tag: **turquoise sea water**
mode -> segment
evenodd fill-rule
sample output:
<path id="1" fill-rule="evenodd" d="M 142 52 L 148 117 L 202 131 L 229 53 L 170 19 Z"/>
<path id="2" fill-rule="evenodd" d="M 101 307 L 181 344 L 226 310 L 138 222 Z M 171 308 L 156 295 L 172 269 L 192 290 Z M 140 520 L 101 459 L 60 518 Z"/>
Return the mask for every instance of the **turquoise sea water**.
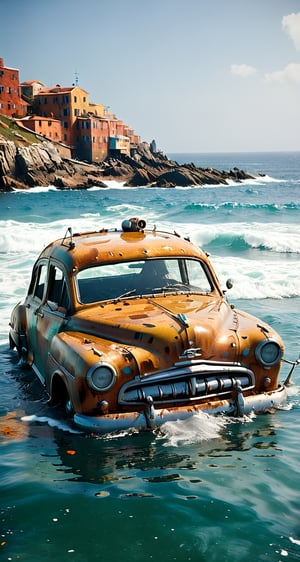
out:
<path id="1" fill-rule="evenodd" d="M 226 170 L 233 167 L 267 174 L 258 180 L 221 187 L 158 189 L 147 188 L 125 189 L 113 183 L 108 188 L 85 191 L 60 192 L 52 188 L 40 188 L 26 192 L 0 194 L 0 549 L 0 559 L 33 562 L 50 560 L 78 562 L 95 561 L 145 561 L 242 562 L 300 560 L 300 455 L 299 451 L 300 367 L 296 371 L 286 407 L 274 413 L 247 419 L 223 419 L 200 415 L 187 422 L 165 424 L 160 431 L 97 438 L 81 434 L 48 405 L 44 392 L 29 370 L 22 370 L 7 343 L 9 315 L 14 304 L 23 298 L 27 288 L 33 263 L 41 249 L 54 238 L 62 237 L 69 225 L 76 231 L 118 226 L 123 219 L 135 216 L 145 218 L 148 224 L 187 235 L 209 252 L 223 286 L 229 276 L 234 279 L 234 286 L 227 296 L 235 305 L 263 318 L 277 329 L 285 341 L 287 358 L 296 359 L 300 352 L 300 153 L 196 154 L 169 155 L 173 159 Z M 290 368 L 283 364 L 282 380 Z"/>

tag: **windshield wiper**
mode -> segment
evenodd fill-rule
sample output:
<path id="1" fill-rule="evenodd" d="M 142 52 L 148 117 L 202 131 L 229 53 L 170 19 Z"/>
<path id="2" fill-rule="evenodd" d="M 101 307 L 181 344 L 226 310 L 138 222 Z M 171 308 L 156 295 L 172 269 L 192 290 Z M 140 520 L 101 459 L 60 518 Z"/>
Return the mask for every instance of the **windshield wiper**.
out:
<path id="1" fill-rule="evenodd" d="M 126 292 L 122 294 L 117 297 L 116 297 L 112 300 L 118 301 L 120 299 L 128 297 L 136 293 L 136 289 L 132 289 L 132 290 Z"/>

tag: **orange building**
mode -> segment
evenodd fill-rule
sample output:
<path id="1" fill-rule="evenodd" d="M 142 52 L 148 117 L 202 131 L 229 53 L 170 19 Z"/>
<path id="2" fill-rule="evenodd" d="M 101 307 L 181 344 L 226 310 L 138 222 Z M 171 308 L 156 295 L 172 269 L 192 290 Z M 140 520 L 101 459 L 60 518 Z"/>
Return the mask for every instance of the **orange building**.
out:
<path id="1" fill-rule="evenodd" d="M 62 132 L 61 123 L 59 120 L 48 117 L 34 116 L 30 116 L 19 121 L 23 126 L 48 139 L 54 142 L 62 142 Z"/>
<path id="2" fill-rule="evenodd" d="M 12 117 L 21 117 L 27 115 L 27 108 L 28 104 L 22 100 L 20 93 L 19 70 L 11 68 L 5 67 L 3 58 L 0 58 L 0 114 Z"/>

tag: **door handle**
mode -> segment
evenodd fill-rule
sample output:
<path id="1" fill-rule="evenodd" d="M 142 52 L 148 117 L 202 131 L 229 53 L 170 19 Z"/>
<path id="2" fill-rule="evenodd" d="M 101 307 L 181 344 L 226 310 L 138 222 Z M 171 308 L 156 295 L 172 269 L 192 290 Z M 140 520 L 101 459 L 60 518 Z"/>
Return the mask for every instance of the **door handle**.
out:
<path id="1" fill-rule="evenodd" d="M 38 310 L 35 311 L 35 314 L 40 317 L 42 318 L 44 317 L 44 313 L 38 309 Z"/>

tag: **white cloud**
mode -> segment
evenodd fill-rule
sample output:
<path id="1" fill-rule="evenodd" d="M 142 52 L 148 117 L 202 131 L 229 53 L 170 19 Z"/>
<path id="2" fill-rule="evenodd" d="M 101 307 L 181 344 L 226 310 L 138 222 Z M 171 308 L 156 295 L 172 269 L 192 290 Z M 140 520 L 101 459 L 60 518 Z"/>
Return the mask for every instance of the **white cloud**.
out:
<path id="1" fill-rule="evenodd" d="M 300 64 L 294 63 L 289 63 L 286 67 L 281 70 L 270 73 L 265 74 L 265 79 L 269 82 L 284 82 L 288 81 L 293 82 L 300 84 Z"/>
<path id="2" fill-rule="evenodd" d="M 300 12 L 296 13 L 293 13 L 283 17 L 282 20 L 282 24 L 283 28 L 287 33 L 292 40 L 297 50 L 300 50 Z"/>
<path id="3" fill-rule="evenodd" d="M 231 67 L 231 73 L 235 75 L 239 76 L 243 78 L 246 78 L 256 73 L 256 68 L 252 66 L 245 64 L 232 64 Z"/>

